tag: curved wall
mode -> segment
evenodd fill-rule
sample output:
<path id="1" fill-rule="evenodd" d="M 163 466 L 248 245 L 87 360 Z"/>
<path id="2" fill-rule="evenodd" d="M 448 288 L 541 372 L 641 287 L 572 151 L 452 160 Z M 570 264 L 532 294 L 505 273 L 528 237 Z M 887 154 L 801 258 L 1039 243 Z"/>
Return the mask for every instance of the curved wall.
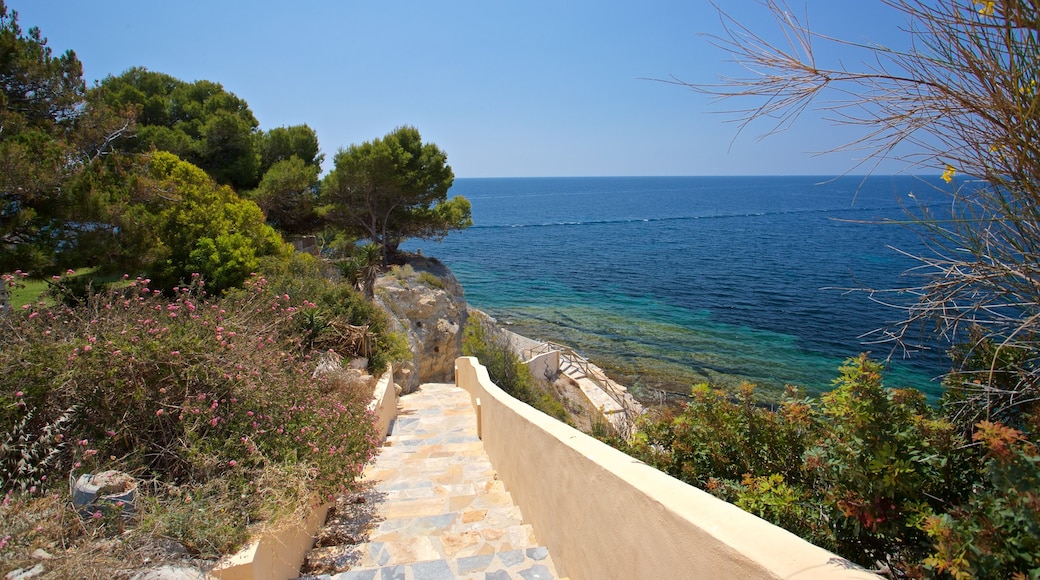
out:
<path id="1" fill-rule="evenodd" d="M 469 392 L 478 409 L 482 440 L 493 465 L 541 542 L 547 546 L 560 573 L 576 580 L 667 578 L 780 578 L 803 579 L 813 578 L 846 579 L 878 578 L 839 557 L 703 491 L 675 479 L 510 397 L 490 381 L 485 368 L 472 356 L 456 359 L 456 383 Z"/>

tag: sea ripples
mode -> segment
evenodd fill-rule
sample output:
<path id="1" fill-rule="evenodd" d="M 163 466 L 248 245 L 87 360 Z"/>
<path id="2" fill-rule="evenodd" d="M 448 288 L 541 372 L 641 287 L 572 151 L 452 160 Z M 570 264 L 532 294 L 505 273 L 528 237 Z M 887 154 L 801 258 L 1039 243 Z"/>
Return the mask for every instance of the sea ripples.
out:
<path id="1" fill-rule="evenodd" d="M 842 178 L 822 184 L 819 178 L 602 178 L 457 180 L 454 190 L 472 201 L 475 225 L 436 244 L 405 244 L 406 249 L 420 246 L 450 266 L 465 288 L 469 301 L 528 335 L 570 344 L 630 384 L 685 392 L 697 381 L 732 387 L 747 380 L 775 392 L 792 383 L 817 392 L 828 389 L 842 360 L 868 348 L 859 337 L 899 315 L 871 301 L 867 295 L 823 288 L 883 288 L 905 283 L 898 276 L 914 262 L 887 247 L 918 248 L 919 241 L 907 229 L 881 222 L 905 218 L 899 201 L 920 185 L 911 178 L 887 178 L 861 183 L 862 178 Z M 940 387 L 932 381 L 945 364 L 938 355 L 893 363 L 889 382 L 920 387 L 935 395 Z"/>

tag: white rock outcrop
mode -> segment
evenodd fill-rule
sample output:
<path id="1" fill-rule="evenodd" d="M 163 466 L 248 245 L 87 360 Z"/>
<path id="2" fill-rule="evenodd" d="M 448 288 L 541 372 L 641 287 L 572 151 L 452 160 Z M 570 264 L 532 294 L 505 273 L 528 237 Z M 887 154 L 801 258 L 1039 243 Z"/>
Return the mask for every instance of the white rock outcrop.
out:
<path id="1" fill-rule="evenodd" d="M 391 316 L 393 328 L 407 338 L 412 355 L 411 360 L 395 366 L 395 379 L 406 393 L 414 391 L 419 384 L 430 382 L 454 382 L 454 360 L 462 354 L 462 336 L 468 314 L 463 289 L 448 268 L 434 259 L 416 257 L 409 260 L 409 265 L 380 277 L 376 285 L 376 300 Z"/>

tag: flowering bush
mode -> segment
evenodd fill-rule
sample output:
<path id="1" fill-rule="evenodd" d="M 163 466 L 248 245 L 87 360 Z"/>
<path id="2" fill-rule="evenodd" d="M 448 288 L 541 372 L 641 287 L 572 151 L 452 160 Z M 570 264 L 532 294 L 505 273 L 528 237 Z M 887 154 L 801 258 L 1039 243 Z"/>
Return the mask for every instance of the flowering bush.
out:
<path id="1" fill-rule="evenodd" d="M 751 387 L 745 387 L 735 400 L 705 386 L 694 389 L 692 399 L 683 408 L 644 422 L 626 450 L 642 460 L 863 565 L 879 563 L 891 569 L 922 574 L 936 548 L 933 539 L 938 523 L 927 529 L 922 523 L 965 502 L 980 479 L 978 457 L 953 423 L 943 418 L 942 411 L 927 405 L 920 391 L 883 388 L 881 366 L 863 355 L 844 364 L 833 390 L 816 400 L 797 398 L 792 391 L 775 411 L 755 404 Z"/>
<path id="2" fill-rule="evenodd" d="M 186 543 L 202 553 L 232 549 L 249 523 L 271 516 L 278 503 L 312 500 L 312 493 L 325 497 L 349 489 L 377 447 L 372 418 L 365 409 L 370 393 L 347 386 L 333 375 L 317 378 L 301 324 L 306 315 L 320 311 L 321 296 L 306 297 L 273 292 L 266 278 L 253 275 L 242 290 L 218 299 L 207 295 L 199 276 L 169 297 L 152 290 L 149 279 L 128 280 L 124 288 L 90 296 L 78 306 L 33 304 L 0 317 L 0 372 L 5 377 L 0 402 L 0 490 L 40 491 L 64 485 L 67 476 L 116 468 L 136 475 L 156 497 L 153 507 L 174 515 L 177 503 L 188 503 L 215 489 L 231 501 L 223 520 L 236 528 L 233 541 L 200 540 Z M 181 528 L 199 534 L 197 523 L 182 521 Z M 300 489 L 305 497 L 285 498 L 285 490 Z M 170 534 L 170 522 L 153 524 Z M 285 481 L 286 476 L 304 481 L 302 486 Z"/>
<path id="3" fill-rule="evenodd" d="M 935 544 L 934 552 L 924 563 L 936 571 L 946 573 L 955 578 L 1000 578 L 1025 577 L 1022 571 L 1029 571 L 1031 578 L 1040 573 L 1040 563 L 1037 559 L 1040 552 L 1040 454 L 1036 445 L 1025 438 L 1023 432 L 987 421 L 979 422 L 973 439 L 984 446 L 986 453 L 983 477 L 966 502 L 945 513 L 928 517 L 921 526 Z"/>

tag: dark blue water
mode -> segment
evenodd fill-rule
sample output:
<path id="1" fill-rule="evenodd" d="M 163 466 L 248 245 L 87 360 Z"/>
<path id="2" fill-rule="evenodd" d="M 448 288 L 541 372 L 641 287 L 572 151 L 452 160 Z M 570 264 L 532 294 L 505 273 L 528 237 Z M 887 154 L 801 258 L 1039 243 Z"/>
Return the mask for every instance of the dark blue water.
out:
<path id="1" fill-rule="evenodd" d="M 903 176 L 862 178 L 764 177 L 542 178 L 459 178 L 450 192 L 472 201 L 474 226 L 438 242 L 411 242 L 403 246 L 439 258 L 452 269 L 465 289 L 468 301 L 527 336 L 567 343 L 632 387 L 649 386 L 684 392 L 700 381 L 731 388 L 747 380 L 774 394 L 790 383 L 817 393 L 829 388 L 843 359 L 870 349 L 878 359 L 890 356 L 890 346 L 865 345 L 862 336 L 900 317 L 900 312 L 871 301 L 867 294 L 834 288 L 895 288 L 914 282 L 900 275 L 916 263 L 888 246 L 918 252 L 922 244 L 910 229 L 878 221 L 906 219 L 904 206 L 926 200 L 936 181 Z M 935 395 L 940 387 L 932 379 L 946 368 L 939 351 L 905 360 L 896 356 L 887 375 L 888 386 L 913 386 Z"/>

